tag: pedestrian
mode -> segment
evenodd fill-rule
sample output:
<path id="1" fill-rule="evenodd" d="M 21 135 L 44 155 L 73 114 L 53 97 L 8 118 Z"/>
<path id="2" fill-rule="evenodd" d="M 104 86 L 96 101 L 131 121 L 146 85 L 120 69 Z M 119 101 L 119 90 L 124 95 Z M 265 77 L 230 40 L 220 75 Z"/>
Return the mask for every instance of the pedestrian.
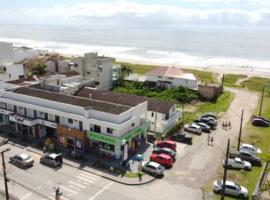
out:
<path id="1" fill-rule="evenodd" d="M 215 138 L 211 137 L 211 145 L 214 146 L 214 145 L 213 142 L 214 144 L 214 139 Z"/>
<path id="2" fill-rule="evenodd" d="M 142 179 L 142 173 L 140 172 L 138 174 L 139 180 L 141 183 Z"/>
<path id="3" fill-rule="evenodd" d="M 207 138 L 208 144 L 209 147 L 210 139 L 210 135 L 208 135 L 208 140 Z"/>
<path id="4" fill-rule="evenodd" d="M 228 125 L 229 129 L 231 129 L 232 128 L 231 123 L 229 120 Z"/>
<path id="5" fill-rule="evenodd" d="M 222 127 L 224 130 L 225 125 L 224 121 L 222 121 Z"/>

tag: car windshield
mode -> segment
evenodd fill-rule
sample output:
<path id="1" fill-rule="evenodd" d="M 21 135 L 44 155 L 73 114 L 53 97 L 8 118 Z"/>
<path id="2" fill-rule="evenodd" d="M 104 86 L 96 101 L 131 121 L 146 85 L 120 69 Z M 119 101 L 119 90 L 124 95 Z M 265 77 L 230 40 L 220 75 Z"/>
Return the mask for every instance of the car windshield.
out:
<path id="1" fill-rule="evenodd" d="M 157 169 L 159 170 L 163 170 L 163 167 L 162 166 L 158 166 Z"/>
<path id="2" fill-rule="evenodd" d="M 235 182 L 235 188 L 239 190 L 241 190 L 241 187 L 237 184 Z"/>
<path id="3" fill-rule="evenodd" d="M 23 160 L 27 160 L 31 158 L 31 156 L 30 155 L 22 154 L 21 157 Z"/>

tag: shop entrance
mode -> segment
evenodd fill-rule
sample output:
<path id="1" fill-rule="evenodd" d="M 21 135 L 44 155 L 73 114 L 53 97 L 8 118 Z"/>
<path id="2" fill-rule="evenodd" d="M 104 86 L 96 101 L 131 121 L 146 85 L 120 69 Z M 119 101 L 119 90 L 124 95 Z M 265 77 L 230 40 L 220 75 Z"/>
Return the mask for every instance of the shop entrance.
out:
<path id="1" fill-rule="evenodd" d="M 68 137 L 67 138 L 67 148 L 71 150 L 74 150 L 75 146 L 75 142 L 74 138 Z"/>

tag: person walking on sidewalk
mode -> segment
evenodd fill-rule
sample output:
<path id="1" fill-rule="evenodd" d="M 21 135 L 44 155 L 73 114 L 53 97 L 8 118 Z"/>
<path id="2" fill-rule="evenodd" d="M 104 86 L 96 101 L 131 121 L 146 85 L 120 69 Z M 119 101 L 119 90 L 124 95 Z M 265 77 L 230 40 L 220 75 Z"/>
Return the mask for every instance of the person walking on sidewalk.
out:
<path id="1" fill-rule="evenodd" d="M 207 141 L 208 143 L 208 147 L 210 143 L 210 135 L 208 135 Z"/>
<path id="2" fill-rule="evenodd" d="M 211 145 L 214 146 L 214 137 L 211 137 Z"/>

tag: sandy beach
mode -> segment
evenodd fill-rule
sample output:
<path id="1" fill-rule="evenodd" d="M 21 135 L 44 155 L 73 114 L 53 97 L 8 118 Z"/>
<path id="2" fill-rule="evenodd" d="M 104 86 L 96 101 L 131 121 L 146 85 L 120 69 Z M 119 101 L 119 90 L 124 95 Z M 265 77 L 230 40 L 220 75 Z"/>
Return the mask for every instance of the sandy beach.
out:
<path id="1" fill-rule="evenodd" d="M 171 64 L 167 63 L 168 64 L 153 62 L 138 61 L 127 59 L 115 59 L 120 62 L 125 62 L 133 64 L 144 64 L 158 66 L 173 66 L 185 69 L 194 69 L 198 70 L 207 71 L 213 72 L 219 74 L 219 76 L 222 76 L 222 74 L 243 74 L 249 76 L 247 77 L 257 76 L 266 78 L 270 78 L 270 68 L 268 69 L 258 69 L 247 67 L 237 67 L 229 66 L 231 67 L 223 66 L 188 66 Z"/>

